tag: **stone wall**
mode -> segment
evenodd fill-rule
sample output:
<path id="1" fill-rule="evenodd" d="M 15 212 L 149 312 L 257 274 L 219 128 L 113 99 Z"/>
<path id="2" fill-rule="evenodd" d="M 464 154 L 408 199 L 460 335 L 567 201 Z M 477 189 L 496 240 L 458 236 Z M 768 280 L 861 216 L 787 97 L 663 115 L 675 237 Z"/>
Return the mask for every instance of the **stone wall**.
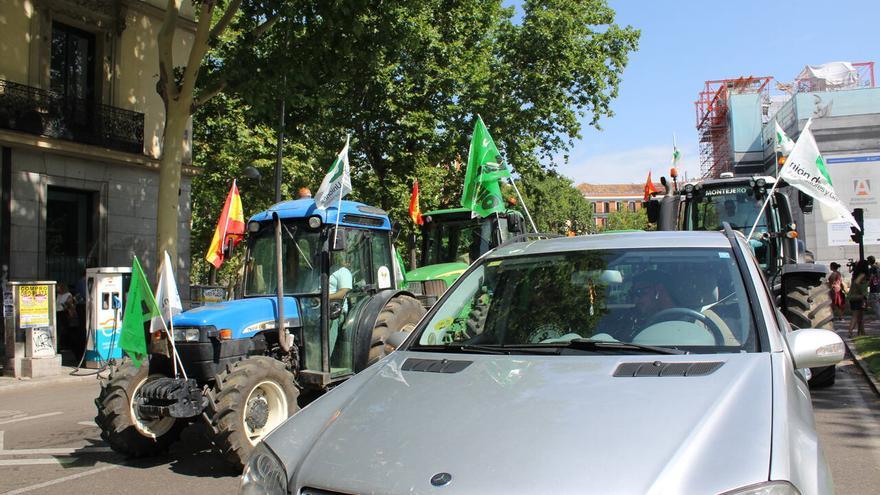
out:
<path id="1" fill-rule="evenodd" d="M 102 266 L 130 266 L 133 255 L 138 256 L 149 278 L 155 283 L 155 273 L 158 267 L 155 250 L 156 238 L 158 183 L 158 171 L 145 168 L 70 157 L 47 152 L 13 149 L 12 162 L 10 279 L 40 279 L 45 277 L 45 209 L 48 186 L 55 186 L 95 192 L 98 196 L 98 258 Z M 190 204 L 191 178 L 183 176 L 180 199 L 179 251 L 178 264 L 175 270 L 182 297 L 188 298 L 191 209 Z"/>

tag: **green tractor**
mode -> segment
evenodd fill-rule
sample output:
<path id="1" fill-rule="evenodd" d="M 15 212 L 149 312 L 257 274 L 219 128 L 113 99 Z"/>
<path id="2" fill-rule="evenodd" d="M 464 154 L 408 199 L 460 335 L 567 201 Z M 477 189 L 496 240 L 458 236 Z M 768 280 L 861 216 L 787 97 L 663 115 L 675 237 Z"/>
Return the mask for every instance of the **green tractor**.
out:
<path id="1" fill-rule="evenodd" d="M 736 176 L 723 173 L 721 178 L 691 182 L 673 191 L 667 190 L 666 195 L 650 199 L 646 205 L 649 221 L 657 224 L 657 230 L 721 230 L 723 222 L 747 236 L 758 219 L 754 232 L 748 240 L 781 310 L 793 328 L 818 328 L 833 329 L 833 317 L 829 292 L 825 283 L 826 267 L 813 261 L 813 255 L 804 249 L 803 244 L 798 237 L 793 208 L 784 183 L 777 187 L 763 213 L 759 215 L 762 206 L 777 179 L 767 176 Z M 826 387 L 834 384 L 836 375 L 834 366 L 811 369 L 811 387 Z M 805 213 L 812 211 L 812 199 L 798 191 L 798 207 Z"/>
<path id="2" fill-rule="evenodd" d="M 452 283 L 466 270 L 468 266 L 483 254 L 511 238 L 526 233 L 524 218 L 519 212 L 511 209 L 485 217 L 474 217 L 470 208 L 454 208 L 441 210 L 428 211 L 423 216 L 424 222 L 421 232 L 421 255 L 418 268 L 405 272 L 406 289 L 415 294 L 425 307 L 432 306 Z"/>

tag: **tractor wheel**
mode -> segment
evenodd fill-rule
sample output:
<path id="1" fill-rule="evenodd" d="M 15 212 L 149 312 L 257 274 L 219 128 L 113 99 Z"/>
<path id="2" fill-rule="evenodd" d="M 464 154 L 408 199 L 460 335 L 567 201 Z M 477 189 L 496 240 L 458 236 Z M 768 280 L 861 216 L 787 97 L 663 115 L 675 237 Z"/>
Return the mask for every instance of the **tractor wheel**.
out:
<path id="1" fill-rule="evenodd" d="M 829 291 L 824 278 L 820 279 L 818 285 L 803 277 L 794 277 L 783 282 L 786 288 L 784 304 L 784 313 L 789 322 L 795 329 L 808 328 L 820 328 L 833 330 L 833 316 Z M 812 376 L 809 383 L 812 388 L 819 388 L 830 387 L 835 383 L 836 375 L 836 367 L 832 366 L 811 369 Z"/>
<path id="2" fill-rule="evenodd" d="M 393 333 L 400 331 L 410 333 L 426 311 L 418 300 L 408 295 L 398 295 L 390 300 L 380 312 L 373 329 L 366 364 L 355 363 L 357 373 L 378 361 L 385 356 L 385 339 Z"/>
<path id="3" fill-rule="evenodd" d="M 163 452 L 178 439 L 187 422 L 169 417 L 157 419 L 141 419 L 137 411 L 136 404 L 140 389 L 145 383 L 166 376 L 161 374 L 149 374 L 149 365 L 145 362 L 138 369 L 129 359 L 125 359 L 122 363 L 112 369 L 108 380 L 102 382 L 99 396 L 95 401 L 98 412 L 95 421 L 101 430 L 101 437 L 115 451 L 130 457 L 140 457 L 156 455 Z"/>
<path id="4" fill-rule="evenodd" d="M 211 423 L 212 442 L 228 462 L 238 469 L 242 469 L 250 454 L 259 441 L 299 409 L 297 402 L 299 392 L 294 383 L 294 377 L 280 361 L 264 356 L 255 356 L 230 364 L 216 377 L 214 386 L 208 393 L 208 405 L 206 411 Z"/>

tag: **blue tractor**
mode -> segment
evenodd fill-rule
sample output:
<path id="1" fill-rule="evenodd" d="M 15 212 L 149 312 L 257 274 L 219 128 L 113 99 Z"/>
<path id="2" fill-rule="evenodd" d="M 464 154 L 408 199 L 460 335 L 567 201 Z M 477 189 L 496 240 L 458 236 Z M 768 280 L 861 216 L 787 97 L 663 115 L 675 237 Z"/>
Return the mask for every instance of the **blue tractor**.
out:
<path id="1" fill-rule="evenodd" d="M 308 397 L 317 396 L 379 360 L 387 353 L 383 340 L 394 332 L 411 330 L 426 311 L 413 295 L 399 288 L 390 221 L 383 210 L 356 202 L 342 201 L 339 208 L 317 209 L 312 199 L 281 202 L 249 219 L 247 249 L 240 299 L 196 308 L 173 317 L 174 343 L 187 377 L 175 376 L 170 343 L 163 332 L 151 335 L 149 362 L 137 368 L 127 358 L 113 368 L 96 401 L 102 438 L 116 451 L 134 457 L 159 454 L 175 441 L 185 426 L 201 417 L 207 420 L 212 442 L 233 465 L 241 467 L 254 447 L 268 432 L 296 412 Z"/>

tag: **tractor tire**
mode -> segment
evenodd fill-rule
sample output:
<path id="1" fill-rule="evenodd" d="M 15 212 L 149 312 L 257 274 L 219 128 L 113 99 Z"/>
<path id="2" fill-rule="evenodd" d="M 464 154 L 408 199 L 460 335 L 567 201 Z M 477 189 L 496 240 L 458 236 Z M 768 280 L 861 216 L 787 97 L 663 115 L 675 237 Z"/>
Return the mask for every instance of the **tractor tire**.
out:
<path id="1" fill-rule="evenodd" d="M 299 410 L 297 399 L 300 392 L 294 383 L 294 377 L 280 361 L 264 356 L 255 356 L 230 364 L 216 377 L 214 387 L 208 391 L 208 402 L 206 413 L 210 421 L 210 440 L 228 462 L 237 469 L 242 469 L 253 449 L 269 432 Z"/>
<path id="2" fill-rule="evenodd" d="M 379 313 L 372 334 L 366 363 L 356 363 L 356 372 L 362 371 L 385 356 L 385 339 L 393 333 L 400 331 L 410 333 L 418 322 L 426 312 L 421 303 L 416 299 L 410 296 L 402 294 L 392 298 Z"/>
<path id="3" fill-rule="evenodd" d="M 784 313 L 789 322 L 795 329 L 808 328 L 820 328 L 833 330 L 833 317 L 830 294 L 824 278 L 820 279 L 818 285 L 806 278 L 800 277 L 795 277 L 785 281 L 786 292 L 784 296 Z M 832 386 L 836 379 L 836 366 L 831 366 L 811 369 L 811 377 L 808 384 L 813 388 L 823 388 Z"/>
<path id="4" fill-rule="evenodd" d="M 138 368 L 127 358 L 112 369 L 109 378 L 102 382 L 99 396 L 95 401 L 97 412 L 95 420 L 101 431 L 101 437 L 115 451 L 129 457 L 143 457 L 157 455 L 167 450 L 170 445 L 178 439 L 188 422 L 170 417 L 153 420 L 142 421 L 138 416 L 134 404 L 141 386 L 151 380 L 166 377 L 161 374 L 149 374 L 149 365 L 145 362 Z"/>

